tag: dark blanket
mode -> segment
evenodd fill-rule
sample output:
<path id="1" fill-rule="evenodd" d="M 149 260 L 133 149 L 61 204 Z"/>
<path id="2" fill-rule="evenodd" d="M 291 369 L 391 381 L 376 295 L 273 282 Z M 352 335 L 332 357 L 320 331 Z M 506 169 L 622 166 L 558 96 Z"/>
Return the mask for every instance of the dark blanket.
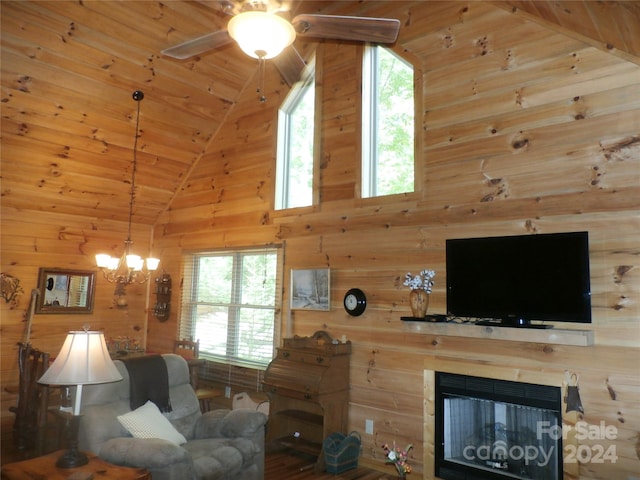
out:
<path id="1" fill-rule="evenodd" d="M 128 371 L 130 379 L 130 408 L 133 410 L 143 405 L 149 400 L 155 404 L 161 412 L 170 412 L 172 409 L 169 396 L 169 387 L 167 366 L 163 358 L 159 355 L 144 355 L 144 356 L 122 359 Z"/>

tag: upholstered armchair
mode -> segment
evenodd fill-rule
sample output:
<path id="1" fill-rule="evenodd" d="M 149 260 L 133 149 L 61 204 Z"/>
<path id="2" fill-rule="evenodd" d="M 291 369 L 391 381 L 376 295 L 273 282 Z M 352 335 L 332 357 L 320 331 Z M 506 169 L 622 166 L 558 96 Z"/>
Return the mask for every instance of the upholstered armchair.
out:
<path id="1" fill-rule="evenodd" d="M 83 416 L 79 436 L 79 449 L 96 453 L 104 460 L 117 465 L 141 467 L 149 470 L 154 480 L 262 480 L 264 476 L 264 439 L 267 416 L 260 412 L 249 410 L 215 410 L 201 414 L 198 399 L 190 383 L 187 362 L 180 355 L 164 354 L 163 358 L 167 367 L 170 411 L 162 412 L 151 402 L 132 410 L 130 401 L 131 391 L 131 381 L 128 369 L 122 361 L 114 361 L 124 380 L 114 383 L 84 386 L 81 411 Z M 150 435 L 146 427 L 157 430 Z M 147 436 L 164 438 L 138 438 Z"/>

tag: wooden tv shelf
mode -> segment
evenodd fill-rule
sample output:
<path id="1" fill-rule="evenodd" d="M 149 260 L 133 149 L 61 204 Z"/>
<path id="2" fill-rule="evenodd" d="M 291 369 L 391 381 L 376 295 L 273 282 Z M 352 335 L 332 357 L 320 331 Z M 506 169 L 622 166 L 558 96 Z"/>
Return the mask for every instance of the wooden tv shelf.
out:
<path id="1" fill-rule="evenodd" d="M 595 335 L 593 331 L 589 330 L 560 329 L 556 328 L 542 329 L 517 327 L 481 326 L 472 323 L 446 322 L 408 321 L 402 321 L 404 330 L 410 332 L 434 335 L 489 339 L 522 342 L 542 343 L 562 345 L 583 346 L 590 346 L 594 344 Z"/>

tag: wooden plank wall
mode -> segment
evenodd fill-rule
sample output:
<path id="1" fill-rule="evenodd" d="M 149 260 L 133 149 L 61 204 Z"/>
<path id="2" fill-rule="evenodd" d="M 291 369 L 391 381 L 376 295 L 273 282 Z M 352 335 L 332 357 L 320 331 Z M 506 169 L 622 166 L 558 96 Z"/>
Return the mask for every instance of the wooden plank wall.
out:
<path id="1" fill-rule="evenodd" d="M 638 455 L 640 386 L 637 373 L 640 348 L 640 67 L 484 2 L 439 2 L 427 10 L 425 2 L 410 2 L 394 8 L 404 23 L 397 47 L 422 73 L 418 191 L 412 194 L 365 200 L 359 198 L 359 75 L 360 45 L 327 42 L 318 45 L 317 72 L 321 96 L 320 204 L 285 212 L 273 212 L 276 111 L 287 90 L 270 65 L 267 70 L 268 103 L 260 104 L 253 95 L 242 95 L 174 202 L 154 227 L 153 250 L 174 280 L 174 309 L 167 323 L 147 317 L 148 349 L 158 351 L 169 350 L 177 331 L 181 253 L 191 250 L 283 243 L 285 252 L 284 306 L 288 299 L 288 272 L 293 268 L 331 268 L 331 312 L 283 311 L 282 331 L 305 336 L 321 329 L 353 341 L 349 428 L 364 433 L 361 463 L 391 473 L 383 463 L 382 442 L 414 443 L 414 477 L 431 478 L 428 441 L 424 436 L 423 356 L 436 352 L 453 359 L 496 360 L 505 364 L 532 357 L 538 374 L 545 372 L 544 356 L 553 351 L 554 364 L 579 373 L 587 422 L 596 425 L 601 421 L 615 425 L 621 433 L 615 443 L 619 460 L 614 464 L 582 464 L 570 478 L 628 478 L 640 471 Z M 405 330 L 399 317 L 408 314 L 408 290 L 402 286 L 403 275 L 429 266 L 438 272 L 429 310 L 438 314 L 445 310 L 444 246 L 446 238 L 568 231 L 589 230 L 591 242 L 594 347 L 561 347 L 520 342 L 497 342 L 416 333 Z M 124 226 L 100 222 L 97 234 L 92 219 L 41 215 L 35 208 L 27 213 L 3 208 L 2 268 L 21 278 L 27 292 L 34 284 L 38 266 L 92 266 L 92 254 L 124 239 Z M 113 335 L 130 335 L 145 314 L 145 298 L 121 313 L 109 304 L 110 286 L 99 280 L 96 311 L 90 320 Z M 2 386 L 16 379 L 13 346 L 20 337 L 25 303 L 16 308 L 2 305 Z M 342 296 L 351 287 L 363 288 L 369 301 L 365 314 L 351 319 L 342 309 Z M 61 337 L 71 319 L 49 331 L 54 319 L 39 315 L 34 335 L 45 341 L 44 329 Z M 42 250 L 57 251 L 66 244 L 74 251 L 53 264 Z M 152 229 L 137 225 L 135 240 L 141 245 Z M 79 241 L 60 240 L 60 231 L 83 232 Z M 378 15 L 390 12 L 358 5 L 356 14 Z M 14 398 L 2 392 L 2 418 Z M 374 435 L 364 435 L 365 418 L 374 420 Z"/>
<path id="2" fill-rule="evenodd" d="M 640 350 L 639 267 L 640 67 L 482 3 L 440 3 L 437 15 L 415 4 L 406 15 L 399 45 L 422 73 L 422 147 L 418 159 L 419 191 L 413 194 L 368 200 L 359 199 L 359 46 L 344 44 L 321 45 L 317 51 L 318 84 L 321 94 L 320 203 L 315 207 L 282 212 L 272 212 L 275 111 L 280 87 L 271 80 L 272 98 L 265 106 L 251 100 L 239 103 L 228 122 L 238 128 L 224 130 L 192 174 L 190 183 L 158 225 L 156 243 L 178 260 L 180 250 L 285 242 L 285 268 L 331 268 L 332 312 L 283 311 L 283 331 L 306 336 L 322 328 L 337 338 L 344 334 L 353 342 L 349 428 L 364 433 L 365 418 L 374 420 L 374 435 L 363 435 L 362 463 L 385 471 L 380 444 L 394 440 L 417 445 L 412 461 L 416 473 L 432 478 L 422 464 L 432 465 L 428 439 L 423 437 L 423 355 L 434 351 L 452 357 L 473 355 L 478 361 L 499 347 L 501 363 L 553 350 L 555 362 L 580 373 L 588 422 L 606 421 L 621 429 L 616 445 L 620 459 L 616 465 L 585 465 L 567 474 L 590 478 L 623 478 L 640 468 L 635 446 L 639 426 L 634 403 L 640 400 L 640 386 L 634 374 Z M 429 266 L 438 272 L 429 311 L 441 313 L 445 310 L 444 246 L 446 238 L 569 231 L 589 230 L 591 241 L 593 312 L 597 347 L 563 347 L 515 342 L 494 342 L 416 333 L 405 331 L 399 317 L 408 313 L 408 290 L 402 286 L 403 275 Z M 351 319 L 342 308 L 342 296 L 352 286 L 365 290 L 369 304 L 363 316 Z M 150 323 L 151 343 L 172 336 L 172 325 Z M 610 396 L 606 383 L 615 382 L 619 395 Z M 542 360 L 534 368 L 544 372 Z M 285 306 L 289 297 L 285 280 Z M 501 35 L 492 34 L 499 24 Z"/>
<path id="3" fill-rule="evenodd" d="M 31 290 L 37 288 L 38 272 L 40 267 L 68 268 L 97 272 L 93 314 L 37 314 L 32 318 L 31 343 L 38 348 L 49 352 L 55 357 L 68 330 L 82 329 L 85 323 L 93 329 L 104 330 L 107 337 L 126 336 L 137 339 L 144 344 L 146 316 L 144 312 L 147 300 L 147 285 L 133 285 L 127 288 L 128 309 L 119 310 L 113 303 L 113 285 L 107 282 L 95 266 L 95 254 L 100 253 L 120 254 L 124 247 L 127 225 L 120 222 L 98 222 L 94 219 L 68 215 L 47 214 L 16 212 L 9 209 L 3 209 L 2 252 L 3 269 L 7 267 L 11 275 L 19 278 L 24 293 L 17 297 L 17 303 L 3 304 L 2 341 L 3 381 L 17 381 L 17 370 L 11 368 L 11 375 L 7 376 L 6 362 L 13 365 L 17 361 L 15 341 L 22 341 L 26 332 L 25 323 L 29 306 Z M 149 252 L 151 228 L 147 226 L 136 226 L 132 229 L 133 251 Z"/>

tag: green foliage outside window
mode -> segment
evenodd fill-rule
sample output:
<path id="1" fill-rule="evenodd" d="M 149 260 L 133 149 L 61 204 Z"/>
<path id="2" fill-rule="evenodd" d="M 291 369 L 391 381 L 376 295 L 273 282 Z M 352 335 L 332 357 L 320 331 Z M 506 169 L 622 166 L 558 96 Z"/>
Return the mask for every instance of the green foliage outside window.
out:
<path id="1" fill-rule="evenodd" d="M 276 209 L 294 208 L 313 205 L 313 177 L 315 118 L 315 88 L 314 59 L 307 68 L 305 79 L 294 86 L 279 110 L 278 117 L 278 133 L 276 179 L 276 192 L 275 205 Z"/>
<path id="2" fill-rule="evenodd" d="M 381 47 L 368 47 L 365 57 L 363 85 L 363 197 L 369 197 L 412 192 L 414 188 L 414 123 L 415 119 L 414 76 L 413 67 L 391 51 Z"/>
<path id="3" fill-rule="evenodd" d="M 314 86 L 308 86 L 304 91 L 294 109 L 290 112 L 291 136 L 289 159 L 288 192 L 288 208 L 312 205 L 313 169 L 314 103 L 315 99 Z"/>

